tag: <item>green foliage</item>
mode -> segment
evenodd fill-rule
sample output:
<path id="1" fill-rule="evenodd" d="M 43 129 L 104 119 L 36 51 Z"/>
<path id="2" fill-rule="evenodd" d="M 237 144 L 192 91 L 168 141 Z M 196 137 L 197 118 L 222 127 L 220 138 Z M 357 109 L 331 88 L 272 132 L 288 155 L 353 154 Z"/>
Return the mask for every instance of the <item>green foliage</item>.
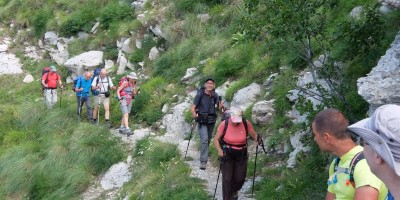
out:
<path id="1" fill-rule="evenodd" d="M 52 13 L 49 9 L 45 8 L 47 9 L 42 9 L 34 16 L 33 23 L 32 23 L 35 36 L 39 38 L 40 37 L 47 31 L 47 22 L 53 17 Z"/>
<path id="2" fill-rule="evenodd" d="M 60 26 L 60 32 L 61 36 L 67 36 L 65 37 L 76 35 L 79 31 L 89 32 L 93 25 L 94 25 L 97 14 L 98 11 L 92 7 L 94 5 L 85 5 L 84 7 L 79 10 L 71 14 Z"/>
<path id="3" fill-rule="evenodd" d="M 145 57 L 145 53 L 143 49 L 136 49 L 129 58 L 129 61 L 132 63 L 139 62 L 143 61 Z"/>
<path id="4" fill-rule="evenodd" d="M 233 48 L 232 48 L 225 52 L 216 60 L 215 65 L 216 65 L 215 72 L 216 81 L 219 82 L 224 82 L 225 79 L 231 77 L 236 76 L 241 73 L 244 68 L 247 67 L 253 58 L 253 45 L 249 44 L 245 44 L 247 45 L 239 45 Z M 245 52 L 247 53 L 242 53 Z"/>
<path id="5" fill-rule="evenodd" d="M 118 2 L 114 2 L 109 4 L 104 8 L 100 14 L 100 23 L 106 30 L 112 23 L 124 20 L 128 20 L 132 19 L 133 13 L 133 9 L 128 5 L 130 4 L 124 3 L 122 4 Z"/>

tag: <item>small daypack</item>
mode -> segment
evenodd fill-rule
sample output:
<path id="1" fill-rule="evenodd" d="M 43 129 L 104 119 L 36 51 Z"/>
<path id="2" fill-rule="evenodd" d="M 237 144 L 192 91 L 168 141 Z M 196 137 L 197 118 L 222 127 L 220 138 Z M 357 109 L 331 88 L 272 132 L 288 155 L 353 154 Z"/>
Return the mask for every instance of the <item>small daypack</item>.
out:
<path id="1" fill-rule="evenodd" d="M 226 133 L 229 123 L 229 118 L 226 118 L 224 124 L 224 128 L 219 142 L 221 146 L 221 147 L 226 144 L 231 146 L 235 146 L 242 147 L 242 146 L 234 145 L 227 143 L 223 140 L 223 139 Z M 247 139 L 248 131 L 247 120 L 243 117 L 242 118 L 242 122 L 245 128 L 246 133 L 246 137 Z M 247 146 L 247 140 L 246 138 L 246 143 L 243 147 Z"/>
<path id="2" fill-rule="evenodd" d="M 50 71 L 50 67 L 47 66 L 42 69 L 42 74 L 41 72 L 42 75 L 40 79 L 40 80 L 42 87 L 42 95 L 44 91 L 45 88 L 46 90 L 46 88 L 42 83 L 42 79 L 43 75 L 49 72 Z M 48 78 L 46 78 L 45 83 L 47 83 Z"/>
<path id="3" fill-rule="evenodd" d="M 124 77 L 121 77 L 119 82 L 118 83 L 118 87 L 120 87 L 123 83 L 125 81 L 129 81 L 127 77 L 126 76 L 122 76 Z M 123 88 L 120 92 L 120 95 L 121 97 L 126 95 L 125 92 L 125 91 Z M 134 88 L 136 84 L 136 80 L 135 79 L 133 86 Z M 133 99 L 134 97 L 134 93 L 132 97 Z"/>
<path id="4" fill-rule="evenodd" d="M 76 92 L 75 91 L 78 80 L 79 80 L 84 77 L 81 75 L 78 76 L 73 79 L 73 82 L 72 91 Z"/>
<path id="5" fill-rule="evenodd" d="M 349 168 L 344 168 L 338 167 L 340 160 L 339 156 L 335 158 L 334 169 L 334 174 L 337 173 L 345 173 L 349 175 L 347 180 L 346 181 L 346 185 L 347 185 L 351 184 L 355 189 L 354 175 L 354 171 L 356 166 L 359 161 L 365 159 L 365 157 L 363 153 L 363 151 L 357 153 L 352 159 L 350 163 Z M 337 179 L 335 180 L 336 177 L 335 176 L 333 182 L 328 181 L 328 185 L 336 183 Z"/>
<path id="6" fill-rule="evenodd" d="M 103 68 L 99 67 L 97 68 L 93 71 L 92 82 L 94 79 L 94 77 L 97 77 L 97 85 L 100 78 L 101 69 Z M 100 92 L 96 90 L 91 90 L 92 95 L 94 96 L 98 96 Z"/>

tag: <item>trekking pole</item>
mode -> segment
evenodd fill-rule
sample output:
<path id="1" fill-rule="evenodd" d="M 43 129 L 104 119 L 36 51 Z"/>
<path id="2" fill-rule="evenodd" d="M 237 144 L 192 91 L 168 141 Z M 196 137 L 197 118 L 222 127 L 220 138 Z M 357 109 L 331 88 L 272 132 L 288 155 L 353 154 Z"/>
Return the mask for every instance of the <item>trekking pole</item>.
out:
<path id="1" fill-rule="evenodd" d="M 220 163 L 219 170 L 217 178 L 217 180 L 214 192 L 213 199 L 214 200 L 215 200 L 215 197 L 218 184 L 219 180 L 219 178 L 223 162 L 223 157 L 218 158 L 220 159 Z"/>
<path id="2" fill-rule="evenodd" d="M 78 110 L 78 121 L 80 122 L 81 121 L 81 117 L 82 103 L 82 96 L 79 97 Z"/>
<path id="3" fill-rule="evenodd" d="M 186 158 L 188 150 L 189 145 L 191 140 L 192 134 L 194 127 L 195 122 L 193 119 L 191 126 L 191 130 L 188 143 L 185 154 L 184 158 Z"/>
<path id="4" fill-rule="evenodd" d="M 60 88 L 61 89 L 60 100 L 60 108 L 61 110 L 62 100 L 62 94 L 63 90 L 64 89 Z"/>
<path id="5" fill-rule="evenodd" d="M 100 97 L 100 93 L 98 96 L 98 103 L 97 118 L 97 127 L 99 125 L 100 117 L 100 99 L 101 101 Z"/>
<path id="6" fill-rule="evenodd" d="M 256 170 L 256 166 L 258 151 L 258 144 L 256 148 L 256 149 L 255 164 L 253 174 L 252 189 L 252 198 L 254 194 L 253 195 L 254 191 L 255 177 Z"/>

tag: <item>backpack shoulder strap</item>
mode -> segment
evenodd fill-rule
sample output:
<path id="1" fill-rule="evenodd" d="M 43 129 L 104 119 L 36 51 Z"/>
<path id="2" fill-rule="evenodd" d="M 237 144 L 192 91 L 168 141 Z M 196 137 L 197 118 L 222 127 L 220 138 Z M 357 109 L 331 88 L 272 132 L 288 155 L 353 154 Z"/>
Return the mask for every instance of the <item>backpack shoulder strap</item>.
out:
<path id="1" fill-rule="evenodd" d="M 242 121 L 245 128 L 246 134 L 247 137 L 248 131 L 247 120 L 243 117 L 242 116 Z"/>
<path id="2" fill-rule="evenodd" d="M 363 151 L 362 151 L 358 153 L 353 157 L 353 158 L 350 163 L 350 172 L 349 177 L 350 175 L 349 179 L 353 186 L 355 186 L 354 177 L 354 171 L 356 166 L 359 161 L 365 159 L 365 157 L 363 153 Z"/>
<path id="3" fill-rule="evenodd" d="M 227 130 L 229 123 L 229 118 L 227 119 L 225 119 L 225 123 L 224 127 L 220 140 L 223 140 L 225 134 Z"/>

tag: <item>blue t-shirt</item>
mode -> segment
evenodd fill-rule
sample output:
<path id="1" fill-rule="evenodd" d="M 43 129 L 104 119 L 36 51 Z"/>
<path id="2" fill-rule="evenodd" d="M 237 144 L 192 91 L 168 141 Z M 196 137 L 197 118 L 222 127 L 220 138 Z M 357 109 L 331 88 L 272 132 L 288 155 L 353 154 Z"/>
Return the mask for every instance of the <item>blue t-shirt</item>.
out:
<path id="1" fill-rule="evenodd" d="M 78 91 L 76 95 L 80 97 L 89 97 L 90 95 L 92 79 L 91 77 L 89 80 L 87 80 L 83 77 L 82 77 L 77 81 L 76 88 L 83 88 L 83 90 L 79 92 Z"/>

